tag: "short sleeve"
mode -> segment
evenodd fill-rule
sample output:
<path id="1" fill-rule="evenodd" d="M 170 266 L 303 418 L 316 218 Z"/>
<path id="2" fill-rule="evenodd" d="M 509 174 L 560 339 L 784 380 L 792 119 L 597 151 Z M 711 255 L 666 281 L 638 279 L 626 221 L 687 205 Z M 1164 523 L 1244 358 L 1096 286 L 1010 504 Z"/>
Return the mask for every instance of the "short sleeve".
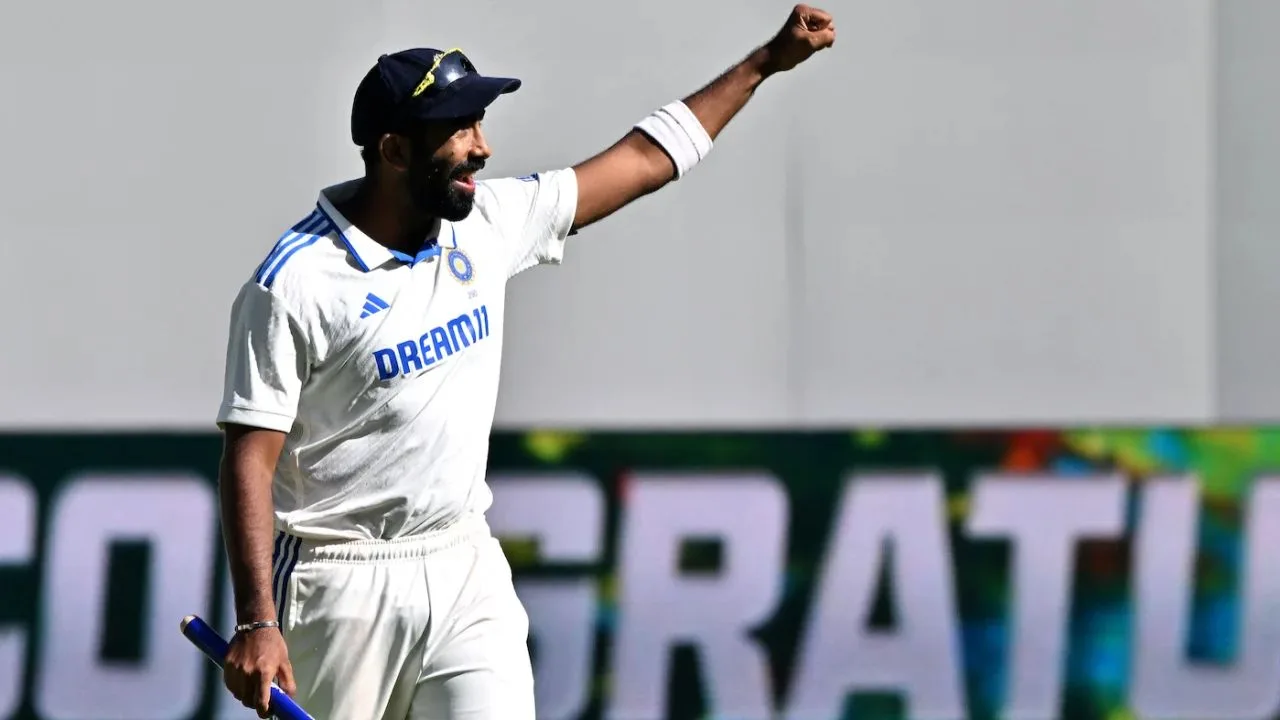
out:
<path id="1" fill-rule="evenodd" d="M 290 432 L 298 407 L 299 395 L 309 369 L 309 345 L 302 330 L 280 297 L 258 284 L 250 282 L 243 287 L 233 304 L 226 357 L 223 398 L 217 418 L 217 424 L 232 423 Z"/>
<path id="2" fill-rule="evenodd" d="M 576 174 L 573 169 L 568 168 L 517 178 L 503 178 L 483 182 L 484 193 L 477 198 L 485 204 L 484 213 L 499 228 L 510 248 L 508 278 L 539 264 L 559 264 L 563 258 L 565 242 L 571 230 L 577 207 L 578 189 Z"/>

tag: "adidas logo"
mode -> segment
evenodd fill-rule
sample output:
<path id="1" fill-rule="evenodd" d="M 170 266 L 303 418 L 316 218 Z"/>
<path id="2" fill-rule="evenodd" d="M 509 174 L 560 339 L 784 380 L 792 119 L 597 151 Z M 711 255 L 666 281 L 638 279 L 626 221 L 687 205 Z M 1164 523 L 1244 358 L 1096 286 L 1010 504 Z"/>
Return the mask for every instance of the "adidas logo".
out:
<path id="1" fill-rule="evenodd" d="M 368 293 L 360 318 L 366 318 L 381 311 L 389 307 L 388 303 L 372 293 Z"/>

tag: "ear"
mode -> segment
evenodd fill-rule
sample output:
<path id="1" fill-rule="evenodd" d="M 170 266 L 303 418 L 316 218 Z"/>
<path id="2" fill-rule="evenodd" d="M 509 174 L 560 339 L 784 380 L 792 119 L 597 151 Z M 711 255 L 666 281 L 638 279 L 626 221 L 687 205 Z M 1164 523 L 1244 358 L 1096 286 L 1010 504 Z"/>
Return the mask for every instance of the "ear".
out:
<path id="1" fill-rule="evenodd" d="M 379 141 L 379 152 L 383 162 L 389 166 L 401 172 L 407 171 L 409 165 L 410 153 L 407 139 L 403 136 L 392 134 L 384 134 Z"/>

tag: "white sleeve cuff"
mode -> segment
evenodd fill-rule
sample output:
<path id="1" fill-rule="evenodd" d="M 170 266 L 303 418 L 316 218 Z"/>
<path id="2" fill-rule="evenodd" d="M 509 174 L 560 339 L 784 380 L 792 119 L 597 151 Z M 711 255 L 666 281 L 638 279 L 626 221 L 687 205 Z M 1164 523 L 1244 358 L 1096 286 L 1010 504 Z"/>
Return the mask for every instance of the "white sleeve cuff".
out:
<path id="1" fill-rule="evenodd" d="M 544 262 L 552 264 L 560 264 L 563 260 L 566 242 L 572 228 L 577 209 L 578 185 L 575 171 L 570 167 L 553 174 L 555 202 L 551 225 L 552 233 L 543 249 Z"/>
<path id="2" fill-rule="evenodd" d="M 224 405 L 217 416 L 217 423 L 219 427 L 227 423 L 256 427 L 288 433 L 292 430 L 294 423 L 294 417 L 286 414 L 235 406 Z"/>

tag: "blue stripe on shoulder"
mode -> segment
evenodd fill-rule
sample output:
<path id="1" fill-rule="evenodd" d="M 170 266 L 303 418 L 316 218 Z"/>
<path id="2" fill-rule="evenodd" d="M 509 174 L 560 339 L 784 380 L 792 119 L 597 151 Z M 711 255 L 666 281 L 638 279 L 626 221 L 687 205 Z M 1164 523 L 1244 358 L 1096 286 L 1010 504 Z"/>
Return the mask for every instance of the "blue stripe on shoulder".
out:
<path id="1" fill-rule="evenodd" d="M 313 217 L 297 226 L 297 229 L 287 234 L 280 241 L 256 274 L 256 279 L 259 284 L 269 289 L 280 271 L 291 257 L 300 250 L 314 244 L 328 234 L 333 227 L 327 217 L 318 213 Z"/>
<path id="2" fill-rule="evenodd" d="M 300 250 L 313 244 L 324 236 L 318 235 L 311 235 L 306 240 L 291 247 L 281 258 L 274 268 L 271 269 L 262 284 L 269 289 L 272 285 L 278 273 L 283 267 L 290 257 Z"/>
<path id="3" fill-rule="evenodd" d="M 282 253 L 287 251 L 290 246 L 306 236 L 316 231 L 323 224 L 324 218 L 320 213 L 314 211 L 296 224 L 279 238 L 268 255 L 255 271 L 255 281 L 261 283 L 264 279 L 268 269 Z"/>

